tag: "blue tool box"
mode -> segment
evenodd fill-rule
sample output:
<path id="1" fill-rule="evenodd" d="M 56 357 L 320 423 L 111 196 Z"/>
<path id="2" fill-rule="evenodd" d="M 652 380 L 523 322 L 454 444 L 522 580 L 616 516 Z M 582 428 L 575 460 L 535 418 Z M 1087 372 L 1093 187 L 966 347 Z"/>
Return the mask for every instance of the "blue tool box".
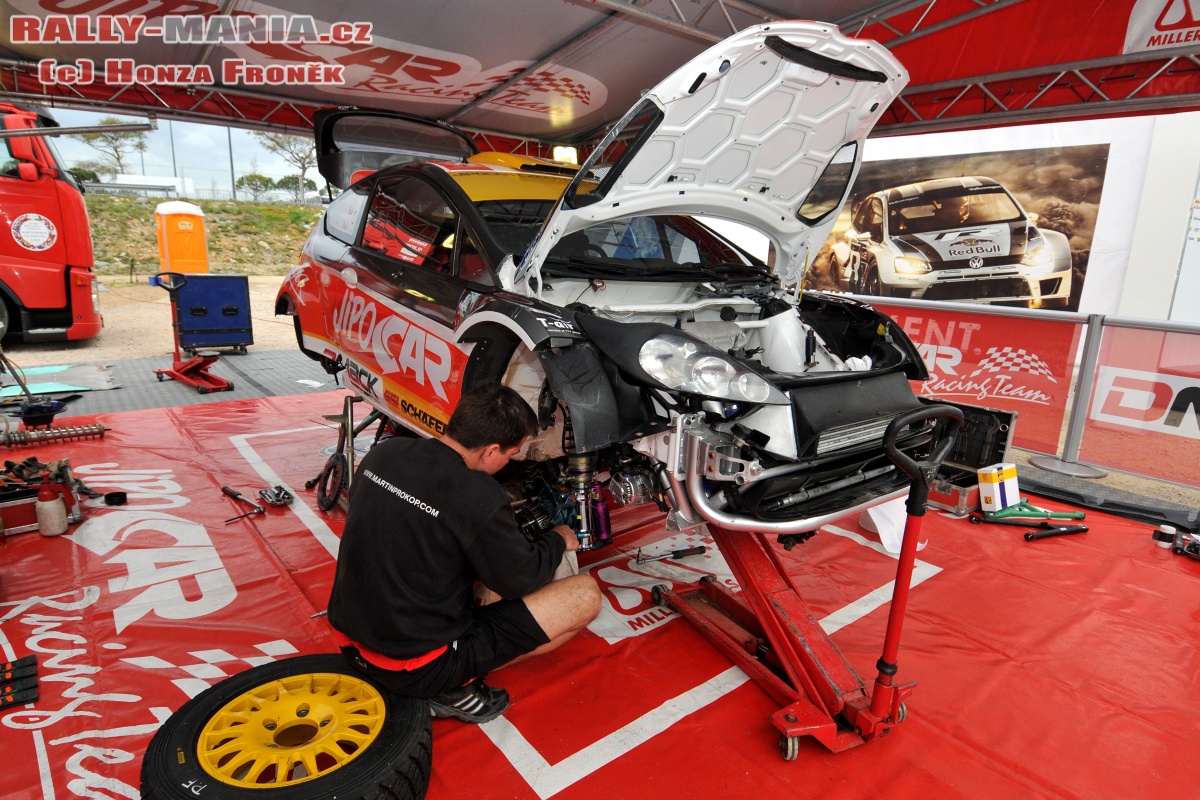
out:
<path id="1" fill-rule="evenodd" d="M 193 353 L 199 348 L 229 347 L 245 354 L 247 345 L 254 344 L 247 275 L 222 275 L 188 274 L 184 284 L 172 292 L 178 324 L 179 348 Z"/>

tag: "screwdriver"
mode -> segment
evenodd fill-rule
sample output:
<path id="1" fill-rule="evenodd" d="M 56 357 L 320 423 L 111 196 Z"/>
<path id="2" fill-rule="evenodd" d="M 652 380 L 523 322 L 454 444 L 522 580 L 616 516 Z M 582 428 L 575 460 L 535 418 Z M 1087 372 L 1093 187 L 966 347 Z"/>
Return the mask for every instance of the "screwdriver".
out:
<path id="1" fill-rule="evenodd" d="M 690 548 L 675 550 L 656 556 L 650 556 L 642 557 L 640 547 L 635 560 L 636 564 L 640 564 L 667 559 L 677 560 L 688 556 L 704 554 L 707 549 L 704 545 Z"/>
<path id="2" fill-rule="evenodd" d="M 265 507 L 258 505 L 237 491 L 227 486 L 222 486 L 221 489 L 223 493 L 250 506 L 253 510 L 241 515 L 239 515 L 225 521 L 225 525 L 240 519 L 252 515 L 265 513 Z"/>

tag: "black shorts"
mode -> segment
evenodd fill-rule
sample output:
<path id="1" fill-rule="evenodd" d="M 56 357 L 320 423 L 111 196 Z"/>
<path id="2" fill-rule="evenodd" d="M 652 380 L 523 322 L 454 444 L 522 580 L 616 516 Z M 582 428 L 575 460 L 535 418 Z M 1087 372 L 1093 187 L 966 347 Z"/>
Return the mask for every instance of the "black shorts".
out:
<path id="1" fill-rule="evenodd" d="M 400 694 L 420 698 L 432 698 L 446 691 L 458 688 L 475 679 L 482 679 L 490 672 L 550 641 L 522 599 L 500 601 L 473 609 L 474 620 L 471 626 L 435 660 L 417 669 L 400 671 L 383 669 L 367 662 L 351 647 L 344 650 L 359 670 Z"/>

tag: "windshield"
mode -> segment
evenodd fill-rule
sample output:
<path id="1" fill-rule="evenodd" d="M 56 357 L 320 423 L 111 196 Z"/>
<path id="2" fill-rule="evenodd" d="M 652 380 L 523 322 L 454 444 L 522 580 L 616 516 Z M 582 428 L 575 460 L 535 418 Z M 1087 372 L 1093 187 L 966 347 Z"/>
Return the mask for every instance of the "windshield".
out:
<path id="1" fill-rule="evenodd" d="M 675 215 L 635 217 L 605 222 L 565 236 L 551 251 L 542 269 L 545 273 L 565 276 L 626 278 L 636 280 L 660 279 L 665 276 L 690 275 L 698 279 L 742 275 L 761 277 L 767 271 L 762 262 L 690 217 Z M 484 201 L 475 203 L 497 240 L 517 261 L 521 260 L 553 205 L 552 201 L 519 200 L 515 201 Z"/>
<path id="2" fill-rule="evenodd" d="M 1002 187 L 990 187 L 985 191 L 972 191 L 964 188 L 925 194 L 891 201 L 888 214 L 890 235 L 899 235 L 931 232 L 973 225 L 1017 221 L 1023 218 L 1021 210 Z"/>

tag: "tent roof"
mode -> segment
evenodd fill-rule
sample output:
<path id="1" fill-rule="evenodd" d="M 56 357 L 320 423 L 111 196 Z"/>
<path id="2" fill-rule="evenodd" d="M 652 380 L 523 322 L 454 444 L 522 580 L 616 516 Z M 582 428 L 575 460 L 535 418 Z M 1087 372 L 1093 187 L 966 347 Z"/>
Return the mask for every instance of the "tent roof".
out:
<path id="1" fill-rule="evenodd" d="M 329 33 L 331 22 L 371 22 L 370 43 L 169 42 L 149 29 L 167 26 L 163 14 L 205 13 L 211 22 L 223 14 L 248 20 L 286 14 L 281 8 L 252 0 L 144 0 L 142 4 L 89 2 L 92 32 L 102 32 L 105 9 L 147 16 L 136 42 L 113 43 L 15 40 L 19 23 L 13 20 L 0 45 L 0 94 L 28 102 L 299 132 L 311 126 L 312 112 L 321 106 L 350 104 L 393 109 L 446 121 L 488 135 L 551 143 L 589 143 L 660 79 L 711 44 L 747 26 L 784 18 L 815 18 L 835 22 L 846 34 L 872 38 L 890 47 L 913 77 L 876 129 L 878 135 L 1045 120 L 1200 108 L 1200 21 L 1188 0 L 893 0 L 754 0 L 506 0 L 501 5 L 468 0 L 346 0 L 336 3 L 301 0 L 287 4 L 289 25 L 310 17 L 318 33 Z M 345 85 L 245 80 L 255 66 L 311 64 L 340 67 Z M 210 67 L 214 85 L 183 75 L 182 85 L 114 81 L 120 65 Z M 52 83 L 37 71 L 39 59 L 68 63 L 82 58 L 94 61 L 98 74 L 91 84 Z M 46 17 L 65 5 L 59 0 L 0 0 L 4 15 L 38 16 L 37 30 L 50 33 Z M 235 75 L 223 70 L 240 62 L 249 68 Z"/>

